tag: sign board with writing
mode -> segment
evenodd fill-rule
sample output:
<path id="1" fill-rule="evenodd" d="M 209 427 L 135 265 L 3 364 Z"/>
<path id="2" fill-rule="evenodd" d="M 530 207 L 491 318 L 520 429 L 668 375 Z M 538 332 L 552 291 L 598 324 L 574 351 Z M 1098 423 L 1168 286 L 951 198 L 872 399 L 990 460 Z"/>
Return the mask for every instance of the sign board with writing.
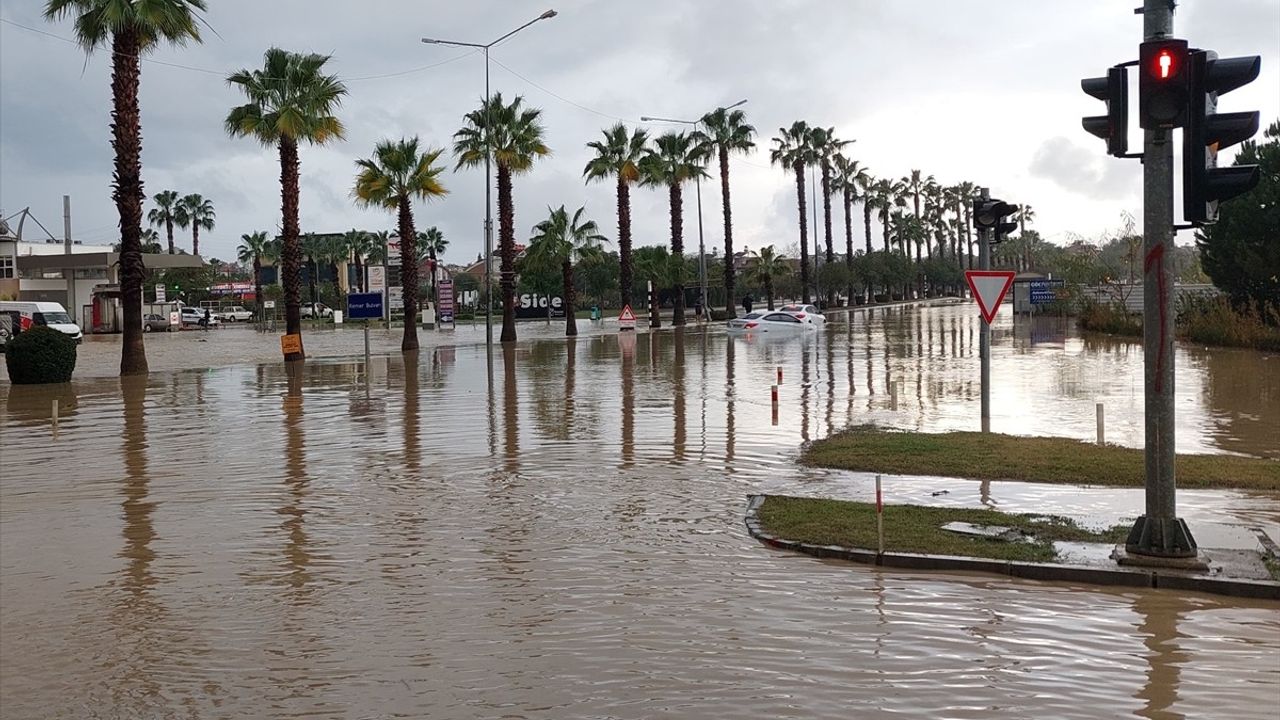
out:
<path id="1" fill-rule="evenodd" d="M 287 334 L 280 337 L 280 341 L 282 354 L 286 356 L 302 352 L 302 336 L 299 334 Z"/>
<path id="2" fill-rule="evenodd" d="M 515 316 L 519 319 L 531 319 L 562 318 L 566 315 L 562 298 L 528 293 L 515 297 Z"/>
<path id="3" fill-rule="evenodd" d="M 367 278 L 367 287 L 369 292 L 382 292 L 386 290 L 386 268 L 382 266 L 366 266 Z"/>
<path id="4" fill-rule="evenodd" d="M 404 309 L 403 288 L 398 286 L 393 286 L 388 289 L 387 302 L 390 313 L 403 315 Z"/>
<path id="5" fill-rule="evenodd" d="M 266 300 L 263 304 L 263 308 L 269 310 L 273 310 L 276 306 L 276 302 L 273 300 Z"/>
<path id="6" fill-rule="evenodd" d="M 1029 282 L 1029 299 L 1032 304 L 1048 304 L 1057 300 L 1057 288 L 1064 287 L 1064 281 L 1060 280 L 1033 280 Z"/>
<path id="7" fill-rule="evenodd" d="M 381 319 L 383 315 L 383 296 L 381 292 L 371 292 L 369 293 L 352 293 L 347 296 L 347 314 L 350 319 Z"/>
<path id="8" fill-rule="evenodd" d="M 168 322 L 171 327 L 179 327 L 181 324 L 181 315 L 180 311 L 174 311 L 170 312 L 168 316 Z"/>
<path id="9" fill-rule="evenodd" d="M 441 280 L 438 284 L 437 289 L 439 313 L 439 318 L 441 323 L 454 323 L 455 308 L 454 287 L 452 280 Z"/>
<path id="10" fill-rule="evenodd" d="M 155 303 L 165 303 L 167 296 L 167 287 L 163 284 L 155 284 Z"/>

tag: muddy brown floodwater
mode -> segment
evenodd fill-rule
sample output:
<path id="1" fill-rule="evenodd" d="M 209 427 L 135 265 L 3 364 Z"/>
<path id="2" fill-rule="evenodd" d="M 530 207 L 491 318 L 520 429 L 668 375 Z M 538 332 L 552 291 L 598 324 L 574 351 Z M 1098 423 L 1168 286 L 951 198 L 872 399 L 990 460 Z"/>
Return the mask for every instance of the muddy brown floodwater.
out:
<path id="1" fill-rule="evenodd" d="M 6 718 L 364 718 L 1121 717 L 1274 718 L 1280 689 L 1280 604 L 1190 594 L 1039 583 L 978 575 L 886 571 L 776 552 L 749 539 L 741 522 L 749 492 L 864 497 L 868 476 L 795 467 L 798 444 L 851 423 L 871 421 L 928 430 L 977 426 L 977 326 L 972 306 L 884 309 L 834 319 L 819 337 L 766 342 L 729 338 L 719 329 L 527 342 L 487 358 L 483 345 L 431 346 L 416 356 L 378 355 L 366 372 L 362 360 L 328 359 L 155 373 L 145 380 L 84 379 L 62 389 L 0 388 L 0 715 Z M 1141 352 L 1133 345 L 1083 338 L 1054 320 L 1013 326 L 1005 319 L 995 332 L 993 426 L 998 431 L 1092 437 L 1094 401 L 1107 403 L 1110 439 L 1135 445 L 1141 438 Z M 1178 448 L 1276 457 L 1280 426 L 1280 361 L 1258 353 L 1180 349 Z M 1081 516 L 1131 517 L 1141 511 L 1141 491 L 1041 488 L 1014 483 L 889 478 L 890 498 L 929 497 L 934 486 L 955 490 L 937 501 L 1067 510 Z M 1229 542 L 1249 526 L 1280 527 L 1277 497 L 1203 491 L 1179 494 L 1180 510 L 1197 533 Z M 777 366 L 785 370 L 778 424 L 772 424 L 769 390 Z M 55 434 L 49 415 L 54 395 L 61 411 Z M 897 410 L 887 391 L 901 381 Z"/>

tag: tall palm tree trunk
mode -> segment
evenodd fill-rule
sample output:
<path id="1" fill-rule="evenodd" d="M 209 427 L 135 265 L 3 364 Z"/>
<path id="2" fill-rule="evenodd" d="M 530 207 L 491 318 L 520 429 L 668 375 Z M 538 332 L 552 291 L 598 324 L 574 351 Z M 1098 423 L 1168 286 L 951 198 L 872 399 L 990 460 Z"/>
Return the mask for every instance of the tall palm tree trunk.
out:
<path id="1" fill-rule="evenodd" d="M 675 266 L 676 271 L 674 275 L 676 282 L 674 288 L 675 296 L 673 304 L 673 325 L 680 326 L 685 325 L 684 310 L 684 264 L 682 226 L 682 195 L 680 183 L 676 181 L 671 183 L 669 187 L 670 220 L 671 234 L 671 261 Z"/>
<path id="2" fill-rule="evenodd" d="M 800 250 L 801 289 L 801 303 L 808 304 L 810 299 L 809 292 L 810 282 L 807 243 L 807 221 L 804 167 L 803 161 L 796 161 L 793 165 L 796 178 L 798 197 Z"/>
<path id="3" fill-rule="evenodd" d="M 736 317 L 734 252 L 733 247 L 729 173 L 729 160 L 728 149 L 721 144 L 718 155 L 722 195 L 724 231 L 724 281 L 726 297 L 725 302 L 725 311 L 728 318 Z"/>
<path id="4" fill-rule="evenodd" d="M 299 164 L 296 141 L 284 136 L 280 141 L 282 204 L 282 243 L 280 257 L 282 268 L 286 310 L 286 334 L 301 336 L 301 277 L 302 253 L 300 243 L 299 214 Z M 284 356 L 286 361 L 305 359 L 305 350 Z"/>
<path id="5" fill-rule="evenodd" d="M 511 343 L 517 340 L 515 323 L 514 300 L 515 288 L 514 211 L 512 195 L 512 181 L 510 169 L 498 162 L 498 195 L 500 234 L 500 284 L 503 306 L 503 322 L 500 339 L 501 343 Z"/>
<path id="6" fill-rule="evenodd" d="M 562 262 L 562 279 L 564 290 L 566 307 L 565 318 L 565 323 L 566 336 L 574 336 L 578 335 L 576 323 L 576 294 L 573 281 L 573 266 L 571 260 L 566 258 Z"/>
<path id="7" fill-rule="evenodd" d="M 629 186 L 620 173 L 617 180 L 617 211 L 618 217 L 620 262 L 619 275 L 621 301 L 624 307 L 632 305 L 633 271 Z"/>
<path id="8" fill-rule="evenodd" d="M 120 371 L 122 376 L 147 374 L 148 368 L 142 332 L 142 299 L 145 270 L 141 255 L 141 231 L 143 196 L 140 153 L 141 149 L 140 114 L 138 100 L 140 73 L 139 55 L 140 39 L 136 31 L 125 29 L 113 35 L 113 58 L 112 85 L 113 103 L 112 144 L 115 151 L 115 176 L 114 199 L 118 210 L 121 234 L 120 278 L 123 304 L 123 337 Z M 78 308 L 69 308 L 72 316 L 76 316 Z"/>
<path id="9" fill-rule="evenodd" d="M 362 294 L 367 291 L 365 289 L 366 281 L 363 260 L 358 252 L 354 254 L 354 261 L 357 277 L 357 286 Z"/>
<path id="10" fill-rule="evenodd" d="M 852 224 L 852 199 L 850 190 L 846 187 L 843 192 L 846 241 L 846 254 L 845 263 L 849 276 L 846 303 L 853 303 L 853 247 Z"/>
<path id="11" fill-rule="evenodd" d="M 255 253 L 253 261 L 253 272 L 255 288 L 255 298 L 256 312 L 259 320 L 263 319 L 263 295 L 261 279 L 261 256 Z"/>
<path id="12" fill-rule="evenodd" d="M 824 220 L 825 256 L 825 263 L 829 264 L 834 261 L 831 210 L 830 165 L 824 160 L 822 166 L 822 185 Z M 826 299 L 828 305 L 834 304 L 835 288 L 828 286 Z"/>
<path id="13" fill-rule="evenodd" d="M 764 278 L 764 282 L 767 304 L 767 309 L 771 311 L 775 310 L 774 299 L 774 293 L 772 276 L 766 274 Z"/>
<path id="14" fill-rule="evenodd" d="M 199 256 L 199 226 L 193 221 L 192 225 L 193 235 L 193 247 L 192 254 L 195 256 Z"/>
<path id="15" fill-rule="evenodd" d="M 171 216 L 166 219 L 166 228 L 168 244 L 168 254 L 172 255 L 177 253 L 174 241 L 173 228 L 173 221 Z"/>
<path id="16" fill-rule="evenodd" d="M 409 197 L 403 194 L 398 200 L 398 229 L 400 233 L 401 268 L 404 309 L 404 331 L 402 341 L 402 351 L 418 350 L 419 346 L 417 334 L 418 294 L 419 279 L 415 230 Z"/>
<path id="17" fill-rule="evenodd" d="M 872 239 L 871 222 L 872 208 L 865 197 L 863 203 L 864 235 L 866 252 L 869 256 L 872 251 Z"/>

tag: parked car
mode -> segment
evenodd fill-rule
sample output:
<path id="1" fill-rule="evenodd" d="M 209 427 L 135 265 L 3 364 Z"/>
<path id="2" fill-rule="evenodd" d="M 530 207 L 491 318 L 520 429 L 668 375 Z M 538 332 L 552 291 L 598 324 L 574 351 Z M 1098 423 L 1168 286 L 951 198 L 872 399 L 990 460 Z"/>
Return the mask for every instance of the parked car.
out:
<path id="1" fill-rule="evenodd" d="M 146 314 L 143 318 L 143 332 L 166 332 L 170 330 L 169 318 L 158 314 Z"/>
<path id="2" fill-rule="evenodd" d="M 329 318 L 333 317 L 333 309 L 322 303 L 304 303 L 300 309 L 301 318 L 310 318 L 314 317 Z"/>
<path id="3" fill-rule="evenodd" d="M 817 329 L 815 324 L 806 322 L 792 313 L 777 311 L 756 311 L 727 322 L 728 332 L 732 334 L 759 334 L 774 333 L 801 334 L 806 331 Z"/>
<path id="4" fill-rule="evenodd" d="M 227 322 L 248 321 L 252 319 L 253 313 L 241 306 L 233 306 L 228 308 L 224 308 L 216 314 L 220 320 Z"/>
<path id="5" fill-rule="evenodd" d="M 0 312 L 6 311 L 17 312 L 20 318 L 21 330 L 33 326 L 47 326 L 70 336 L 78 343 L 82 342 L 83 334 L 80 327 L 75 323 L 61 304 L 53 302 L 0 301 Z"/>
<path id="6" fill-rule="evenodd" d="M 20 331 L 21 324 L 21 315 L 16 311 L 0 311 L 0 353 L 3 353 L 8 342 Z"/>
<path id="7" fill-rule="evenodd" d="M 781 307 L 779 311 L 795 315 L 799 319 L 820 328 L 825 325 L 826 318 L 817 307 L 811 304 L 788 304 Z"/>
<path id="8" fill-rule="evenodd" d="M 180 310 L 181 323 L 183 327 L 190 326 L 199 326 L 204 318 L 206 309 L 192 306 L 182 306 Z M 209 326 L 215 326 L 220 323 L 219 318 L 210 311 Z"/>

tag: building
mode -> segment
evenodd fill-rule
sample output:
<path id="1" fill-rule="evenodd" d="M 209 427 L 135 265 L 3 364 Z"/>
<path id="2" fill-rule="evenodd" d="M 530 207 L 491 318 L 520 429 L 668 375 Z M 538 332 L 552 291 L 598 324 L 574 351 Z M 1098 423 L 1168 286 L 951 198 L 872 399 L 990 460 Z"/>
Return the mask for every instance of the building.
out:
<path id="1" fill-rule="evenodd" d="M 8 223 L 0 218 L 0 300 L 17 300 L 19 295 L 19 283 L 17 265 L 17 238 L 13 234 Z"/>

